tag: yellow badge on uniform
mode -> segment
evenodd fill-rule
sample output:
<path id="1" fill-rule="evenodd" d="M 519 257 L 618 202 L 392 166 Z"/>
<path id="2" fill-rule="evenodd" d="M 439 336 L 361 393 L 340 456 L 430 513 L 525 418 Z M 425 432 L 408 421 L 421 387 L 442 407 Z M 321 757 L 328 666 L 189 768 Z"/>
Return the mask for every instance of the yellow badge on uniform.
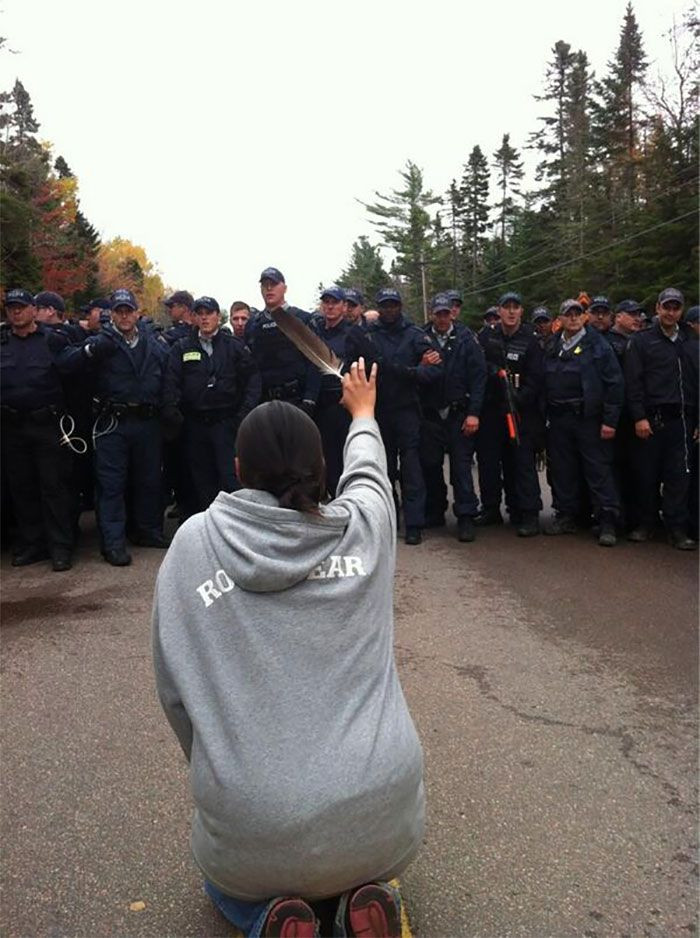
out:
<path id="1" fill-rule="evenodd" d="M 182 360 L 183 362 L 194 361 L 201 361 L 202 357 L 202 352 L 198 351 L 189 351 L 184 353 L 183 352 Z"/>
<path id="2" fill-rule="evenodd" d="M 582 349 L 580 345 L 578 346 L 577 346 L 573 353 L 577 355 L 582 353 Z"/>

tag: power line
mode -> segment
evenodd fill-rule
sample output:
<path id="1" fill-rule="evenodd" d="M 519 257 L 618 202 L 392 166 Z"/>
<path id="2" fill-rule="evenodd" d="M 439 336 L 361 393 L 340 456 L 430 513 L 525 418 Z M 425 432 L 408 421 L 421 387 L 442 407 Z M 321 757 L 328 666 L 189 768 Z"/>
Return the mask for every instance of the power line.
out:
<path id="1" fill-rule="evenodd" d="M 604 252 L 619 245 L 689 217 L 697 215 L 695 211 L 689 211 L 669 220 L 657 224 L 648 228 L 612 242 L 591 252 L 587 252 L 537 271 L 522 276 L 514 279 L 507 280 L 497 284 L 490 285 L 489 288 L 494 290 L 514 284 L 561 268 Z M 465 297 L 482 293 L 484 289 L 477 289 L 461 294 Z"/>

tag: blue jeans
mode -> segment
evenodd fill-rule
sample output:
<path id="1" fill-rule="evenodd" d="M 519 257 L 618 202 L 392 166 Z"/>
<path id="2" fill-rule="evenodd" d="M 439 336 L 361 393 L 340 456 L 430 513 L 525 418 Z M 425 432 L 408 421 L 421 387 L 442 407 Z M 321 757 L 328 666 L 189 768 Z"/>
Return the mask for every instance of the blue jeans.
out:
<path id="1" fill-rule="evenodd" d="M 212 884 L 205 880 L 204 888 L 207 893 L 224 917 L 249 938 L 260 938 L 268 912 L 278 902 L 280 897 L 275 897 L 269 900 L 256 903 L 236 899 L 221 892 Z M 348 899 L 351 893 L 344 893 L 339 899 L 337 912 L 335 917 L 333 935 L 342 938 L 347 935 L 345 924 L 345 915 Z M 401 901 L 400 892 L 391 883 L 387 883 L 399 907 L 401 910 Z"/>

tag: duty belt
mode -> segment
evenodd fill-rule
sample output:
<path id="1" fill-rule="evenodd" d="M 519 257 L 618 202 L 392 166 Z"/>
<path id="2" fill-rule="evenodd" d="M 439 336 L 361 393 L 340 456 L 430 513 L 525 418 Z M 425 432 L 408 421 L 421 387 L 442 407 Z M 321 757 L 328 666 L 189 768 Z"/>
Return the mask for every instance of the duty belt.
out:
<path id="1" fill-rule="evenodd" d="M 106 401 L 94 400 L 96 413 L 122 417 L 130 417 L 140 419 L 150 419 L 158 415 L 158 409 L 155 405 L 139 402 L 128 402 Z"/>
<path id="2" fill-rule="evenodd" d="M 278 400 L 289 401 L 301 398 L 301 386 L 299 380 L 294 380 L 284 384 L 270 387 L 266 389 L 265 396 L 267 400 Z"/>
<path id="3" fill-rule="evenodd" d="M 188 418 L 206 425 L 212 425 L 229 418 L 237 416 L 237 408 L 218 408 L 220 409 L 200 410 L 190 410 L 185 413 Z"/>
<path id="4" fill-rule="evenodd" d="M 584 412 L 584 403 L 582 399 L 577 400 L 557 401 L 553 401 L 549 404 L 547 409 L 549 414 L 555 416 L 567 414 L 573 414 L 577 416 L 582 416 Z"/>
<path id="5" fill-rule="evenodd" d="M 22 411 L 7 405 L 2 405 L 0 408 L 3 418 L 14 424 L 19 424 L 24 422 L 28 422 L 40 424 L 49 422 L 51 418 L 60 416 L 64 410 L 56 405 L 51 404 L 34 410 Z"/>

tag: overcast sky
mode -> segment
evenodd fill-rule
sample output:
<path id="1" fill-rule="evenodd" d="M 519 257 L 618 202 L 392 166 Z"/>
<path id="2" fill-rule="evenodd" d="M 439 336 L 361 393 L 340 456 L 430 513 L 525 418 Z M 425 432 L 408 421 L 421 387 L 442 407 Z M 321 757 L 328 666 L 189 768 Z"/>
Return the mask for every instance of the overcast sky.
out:
<path id="1" fill-rule="evenodd" d="M 442 195 L 476 143 L 490 156 L 508 131 L 515 146 L 522 147 L 542 108 L 531 97 L 540 91 L 551 48 L 559 38 L 585 50 L 599 75 L 617 46 L 626 0 L 512 0 L 492 0 L 480 4 L 439 0 L 413 5 L 395 0 L 355 0 L 351 3 L 309 0 L 138 0 L 105 3 L 98 0 L 4 0 L 0 31 L 16 54 L 0 54 L 0 86 L 8 89 L 18 76 L 32 97 L 42 139 L 51 141 L 79 178 L 81 207 L 105 240 L 120 235 L 144 247 L 168 286 L 216 296 L 223 305 L 240 298 L 257 305 L 259 272 L 272 264 L 286 274 L 289 301 L 301 306 L 314 306 L 318 282 L 330 283 L 347 264 L 354 239 L 373 230 L 360 203 L 397 186 L 398 171 L 409 157 L 424 169 L 426 184 Z M 634 0 L 650 61 L 667 62 L 667 44 L 662 35 L 689 4 L 676 1 Z"/>

